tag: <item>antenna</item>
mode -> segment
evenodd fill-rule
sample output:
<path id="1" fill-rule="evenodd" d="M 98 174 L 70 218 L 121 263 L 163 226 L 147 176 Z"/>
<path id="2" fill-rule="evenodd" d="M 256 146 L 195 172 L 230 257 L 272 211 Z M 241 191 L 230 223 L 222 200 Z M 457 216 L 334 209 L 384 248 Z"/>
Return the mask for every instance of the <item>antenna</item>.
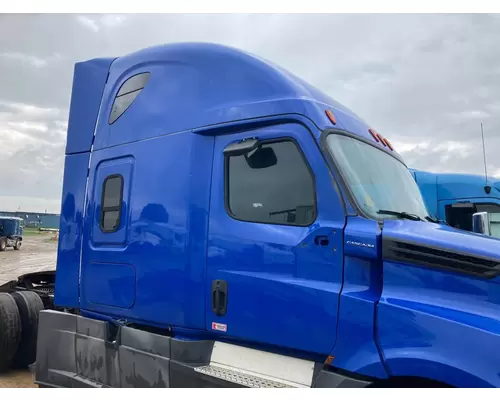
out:
<path id="1" fill-rule="evenodd" d="M 481 133 L 482 137 L 483 155 L 484 160 L 485 178 L 485 184 L 487 185 L 488 180 L 487 169 L 486 159 L 485 144 L 484 137 L 483 124 L 481 121 Z"/>

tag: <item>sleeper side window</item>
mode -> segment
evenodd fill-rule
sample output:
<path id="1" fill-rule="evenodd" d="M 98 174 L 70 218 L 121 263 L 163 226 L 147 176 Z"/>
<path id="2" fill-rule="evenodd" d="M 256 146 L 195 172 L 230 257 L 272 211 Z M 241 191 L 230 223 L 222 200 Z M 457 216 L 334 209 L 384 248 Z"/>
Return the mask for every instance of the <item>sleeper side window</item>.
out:
<path id="1" fill-rule="evenodd" d="M 103 183 L 102 190 L 101 212 L 100 219 L 100 227 L 103 232 L 110 233 L 115 232 L 119 229 L 123 195 L 123 177 L 120 175 L 111 175 L 106 178 Z"/>
<path id="2" fill-rule="evenodd" d="M 150 72 L 145 72 L 133 76 L 123 83 L 119 90 L 113 103 L 108 123 L 113 124 L 130 106 L 145 86 L 148 81 L 150 76 Z"/>
<path id="3" fill-rule="evenodd" d="M 274 224 L 305 226 L 312 224 L 316 217 L 316 202 L 314 178 L 305 157 L 294 140 L 288 139 L 283 140 L 263 142 L 251 157 L 259 156 L 259 151 L 265 157 L 269 156 L 270 148 L 274 153 L 272 163 L 266 162 L 249 162 L 247 155 L 226 156 L 225 164 L 226 170 L 225 179 L 226 201 L 226 207 L 230 215 L 237 220 Z"/>

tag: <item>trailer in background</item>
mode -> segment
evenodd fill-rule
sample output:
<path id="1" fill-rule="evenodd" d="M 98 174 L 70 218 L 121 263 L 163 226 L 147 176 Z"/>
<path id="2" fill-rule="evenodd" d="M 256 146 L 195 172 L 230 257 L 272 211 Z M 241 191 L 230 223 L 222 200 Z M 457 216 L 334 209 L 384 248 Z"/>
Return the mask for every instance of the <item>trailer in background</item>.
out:
<path id="1" fill-rule="evenodd" d="M 4 251 L 8 248 L 14 248 L 14 250 L 20 250 L 22 244 L 23 236 L 23 219 L 18 217 L 14 217 L 0 216 L 0 251 Z"/>

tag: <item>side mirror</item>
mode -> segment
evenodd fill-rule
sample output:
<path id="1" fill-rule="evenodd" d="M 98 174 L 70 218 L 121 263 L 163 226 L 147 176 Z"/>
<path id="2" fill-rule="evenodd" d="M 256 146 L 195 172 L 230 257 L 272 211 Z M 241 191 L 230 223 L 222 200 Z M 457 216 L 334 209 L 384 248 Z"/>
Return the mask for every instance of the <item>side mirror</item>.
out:
<path id="1" fill-rule="evenodd" d="M 271 147 L 262 148 L 258 139 L 253 138 L 251 139 L 247 139 L 240 142 L 232 143 L 225 148 L 223 152 L 225 156 L 244 156 L 249 167 L 253 169 L 263 169 L 277 164 L 277 158 L 275 152 Z"/>
<path id="2" fill-rule="evenodd" d="M 472 217 L 473 232 L 491 236 L 491 228 L 489 214 L 486 212 L 481 212 L 477 213 L 474 213 Z"/>
<path id="3" fill-rule="evenodd" d="M 273 149 L 269 147 L 264 148 L 260 147 L 249 155 L 245 155 L 245 158 L 250 168 L 255 169 L 261 169 L 270 167 L 276 165 L 277 161 L 276 155 Z"/>

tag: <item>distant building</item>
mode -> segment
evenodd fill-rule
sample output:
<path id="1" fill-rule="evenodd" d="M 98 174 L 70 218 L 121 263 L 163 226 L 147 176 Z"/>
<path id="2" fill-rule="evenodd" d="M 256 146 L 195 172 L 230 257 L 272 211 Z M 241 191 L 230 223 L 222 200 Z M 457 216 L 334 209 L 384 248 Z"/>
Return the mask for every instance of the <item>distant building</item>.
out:
<path id="1" fill-rule="evenodd" d="M 0 211 L 0 215 L 5 216 L 13 216 L 22 218 L 24 221 L 24 226 L 27 227 L 40 228 L 55 229 L 59 229 L 60 214 L 44 213 L 39 213 L 19 211 L 14 212 Z"/>

